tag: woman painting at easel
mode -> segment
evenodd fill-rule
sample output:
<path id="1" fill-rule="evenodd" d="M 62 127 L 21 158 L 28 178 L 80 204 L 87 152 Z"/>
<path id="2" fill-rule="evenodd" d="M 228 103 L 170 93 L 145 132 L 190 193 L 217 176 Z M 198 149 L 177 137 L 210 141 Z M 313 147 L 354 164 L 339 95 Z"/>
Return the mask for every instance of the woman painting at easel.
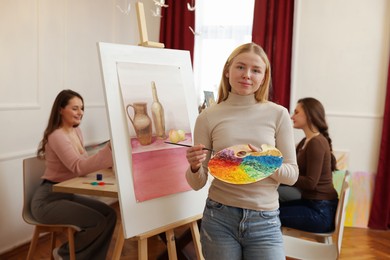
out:
<path id="1" fill-rule="evenodd" d="M 53 224 L 70 224 L 80 227 L 81 231 L 75 233 L 75 248 L 77 260 L 98 259 L 105 260 L 116 223 L 116 211 L 108 205 L 100 201 L 82 196 L 67 193 L 53 192 L 52 185 L 78 176 L 84 176 L 95 171 L 112 167 L 113 163 L 110 142 L 94 155 L 89 157 L 83 145 L 83 138 L 79 126 L 84 114 L 84 101 L 80 94 L 71 90 L 63 90 L 57 96 L 53 104 L 49 120 L 37 153 L 38 157 L 45 159 L 46 168 L 42 177 L 43 181 L 36 191 L 32 199 L 31 206 L 32 213 L 36 219 L 42 223 Z M 69 253 L 68 244 L 66 243 L 52 251 L 55 259 L 69 259 Z"/>
<path id="2" fill-rule="evenodd" d="M 187 159 L 190 166 L 186 173 L 187 181 L 194 190 L 198 190 L 205 186 L 208 180 L 208 163 L 212 154 L 202 148 L 210 148 L 217 151 L 240 144 L 248 144 L 255 153 L 264 144 L 274 145 L 283 155 L 283 162 L 280 168 L 262 180 L 248 184 L 233 184 L 222 181 L 216 178 L 212 181 L 203 215 L 201 226 L 201 237 L 202 249 L 205 259 L 230 259 L 234 260 L 247 259 L 285 259 L 282 235 L 280 228 L 278 195 L 277 188 L 280 183 L 291 185 L 295 183 L 298 177 L 298 167 L 296 162 L 295 147 L 291 122 L 287 109 L 274 103 L 267 101 L 271 74 L 269 61 L 263 49 L 255 43 L 249 43 L 240 46 L 232 52 L 225 64 L 219 89 L 218 102 L 201 113 L 197 118 L 194 131 L 194 147 L 187 149 Z"/>

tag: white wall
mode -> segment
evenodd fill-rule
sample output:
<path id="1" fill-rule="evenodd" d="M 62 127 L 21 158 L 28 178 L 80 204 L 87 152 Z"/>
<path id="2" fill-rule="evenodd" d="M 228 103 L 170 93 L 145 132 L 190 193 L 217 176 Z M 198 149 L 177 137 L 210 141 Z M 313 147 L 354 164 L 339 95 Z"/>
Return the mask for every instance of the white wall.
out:
<path id="1" fill-rule="evenodd" d="M 325 107 L 334 149 L 349 152 L 349 168 L 352 172 L 359 171 L 375 173 L 377 169 L 384 105 L 389 57 L 390 39 L 390 1 L 384 0 L 320 0 L 316 1 L 308 0 L 297 0 L 296 5 L 296 12 L 294 34 L 293 74 L 291 108 L 294 108 L 298 99 L 304 97 L 311 96 L 320 100 Z M 296 131 L 297 141 L 302 137 L 302 131 Z"/>
<path id="2" fill-rule="evenodd" d="M 86 112 L 82 126 L 87 144 L 103 141 L 109 137 L 96 42 L 101 41 L 137 45 L 139 40 L 134 4 L 137 0 L 80 0 L 76 1 L 58 0 L 0 0 L 0 119 L 1 125 L 0 142 L 0 254 L 30 240 L 32 233 L 32 227 L 24 223 L 21 217 L 22 201 L 22 159 L 33 155 L 43 132 L 55 94 L 65 88 L 71 88 L 81 93 L 85 98 Z M 389 52 L 390 1 L 383 0 L 296 0 L 296 16 L 294 46 L 292 108 L 299 97 L 314 96 L 323 102 L 327 111 L 331 135 L 334 141 L 334 149 L 350 151 L 350 170 L 376 172 Z M 159 19 L 150 15 L 154 2 L 143 0 L 150 41 L 158 41 Z M 120 12 L 117 5 L 125 9 L 130 1 L 132 10 L 128 16 Z M 297 131 L 297 140 L 301 138 L 301 133 Z"/>
<path id="3" fill-rule="evenodd" d="M 347 163 L 346 168 L 352 173 L 351 186 L 351 194 L 347 207 L 345 226 L 367 227 L 371 205 L 377 169 L 383 118 L 390 45 L 390 0 L 297 0 L 295 16 L 291 108 L 294 108 L 298 99 L 304 97 L 311 96 L 320 100 L 325 106 L 329 128 L 334 150 L 347 153 Z M 295 131 L 297 143 L 303 136 L 302 131 Z"/>
<path id="4" fill-rule="evenodd" d="M 45 128 L 52 103 L 58 92 L 65 88 L 69 88 L 79 92 L 85 98 L 85 114 L 82 126 L 86 144 L 92 144 L 108 139 L 109 135 L 100 67 L 96 42 L 100 41 L 124 44 L 137 45 L 139 41 L 135 4 L 136 0 L 80 0 L 76 1 L 58 0 L 0 0 L 0 120 L 1 124 L 0 145 L 0 228 L 0 254 L 32 239 L 32 227 L 24 223 L 21 216 L 22 202 L 22 158 L 33 156 Z M 150 41 L 158 41 L 160 19 L 151 15 L 150 9 L 154 8 L 153 1 L 144 1 L 145 14 Z M 117 6 L 126 9 L 129 2 L 132 8 L 128 15 L 122 13 Z"/>

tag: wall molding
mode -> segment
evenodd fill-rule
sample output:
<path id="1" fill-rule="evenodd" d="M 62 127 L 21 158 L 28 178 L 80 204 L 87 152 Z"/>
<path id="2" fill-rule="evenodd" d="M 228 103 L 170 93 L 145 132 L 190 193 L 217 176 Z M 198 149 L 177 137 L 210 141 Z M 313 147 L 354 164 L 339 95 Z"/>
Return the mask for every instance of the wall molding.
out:
<path id="1" fill-rule="evenodd" d="M 7 153 L 0 155 L 0 162 L 15 160 L 34 156 L 36 153 L 36 149 L 32 149 L 28 150 L 20 151 L 9 153 Z"/>
<path id="2" fill-rule="evenodd" d="M 0 105 L 0 111 L 6 111 L 23 110 L 37 110 L 41 109 L 41 105 L 37 104 L 39 103 L 33 104 L 16 104 L 16 103 L 14 104 Z"/>
<path id="3" fill-rule="evenodd" d="M 33 148 L 35 149 L 30 149 L 13 152 L 0 154 L 0 163 L 2 162 L 20 159 L 23 159 L 29 157 L 35 156 L 37 151 L 37 148 Z M 96 140 L 98 139 L 94 140 L 87 141 L 84 145 L 84 147 L 88 150 L 86 151 L 92 150 L 101 146 L 103 141 L 104 143 L 107 139 L 102 140 L 102 139 Z"/>
<path id="4" fill-rule="evenodd" d="M 325 114 L 329 117 L 335 117 L 352 118 L 370 119 L 383 119 L 383 114 L 371 114 L 353 113 L 349 113 L 333 112 L 329 112 Z"/>
<path id="5" fill-rule="evenodd" d="M 84 105 L 86 106 L 84 107 L 89 108 L 104 108 L 106 107 L 105 103 L 88 103 Z"/>

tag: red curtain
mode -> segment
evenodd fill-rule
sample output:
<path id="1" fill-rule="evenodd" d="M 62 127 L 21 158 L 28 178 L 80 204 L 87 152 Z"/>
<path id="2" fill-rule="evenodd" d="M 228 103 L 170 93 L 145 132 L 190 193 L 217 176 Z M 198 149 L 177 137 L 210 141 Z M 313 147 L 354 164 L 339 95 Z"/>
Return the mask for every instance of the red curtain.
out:
<path id="1" fill-rule="evenodd" d="M 294 7 L 294 0 L 255 0 L 254 17 L 252 36 L 252 41 L 262 46 L 267 54 L 271 64 L 272 72 L 272 85 L 270 89 L 270 100 L 271 100 L 289 109 L 290 104 L 291 66 L 292 43 L 293 29 Z"/>
<path id="2" fill-rule="evenodd" d="M 380 148 L 380 152 L 377 173 L 375 183 L 375 187 L 372 206 L 368 225 L 370 228 L 377 229 L 383 229 L 385 230 L 390 228 L 390 195 L 389 191 L 390 183 L 390 114 L 390 62 L 389 64 L 388 73 L 387 88 L 387 92 L 385 102 L 384 117 L 383 121 L 382 136 Z"/>
<path id="3" fill-rule="evenodd" d="M 194 35 L 189 28 L 190 27 L 195 30 L 195 11 L 189 11 L 187 7 L 187 2 L 189 1 L 165 0 L 165 4 L 169 6 L 166 8 L 162 8 L 161 12 L 162 16 L 160 26 L 160 37 L 159 41 L 165 44 L 165 48 L 173 49 L 186 50 L 190 51 L 191 56 L 191 60 L 193 60 L 194 40 Z M 195 2 L 196 1 L 191 1 L 191 4 Z"/>

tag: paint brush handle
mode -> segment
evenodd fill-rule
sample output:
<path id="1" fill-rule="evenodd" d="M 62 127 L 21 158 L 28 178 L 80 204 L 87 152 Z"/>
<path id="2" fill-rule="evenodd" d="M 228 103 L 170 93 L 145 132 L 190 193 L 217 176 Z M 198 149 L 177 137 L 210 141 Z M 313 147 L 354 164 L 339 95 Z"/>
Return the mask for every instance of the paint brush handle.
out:
<path id="1" fill-rule="evenodd" d="M 175 145 L 187 147 L 192 147 L 194 146 L 184 144 L 176 143 L 165 141 L 165 143 Z M 207 150 L 213 152 L 215 152 L 211 149 L 207 148 L 203 148 L 202 150 Z"/>

